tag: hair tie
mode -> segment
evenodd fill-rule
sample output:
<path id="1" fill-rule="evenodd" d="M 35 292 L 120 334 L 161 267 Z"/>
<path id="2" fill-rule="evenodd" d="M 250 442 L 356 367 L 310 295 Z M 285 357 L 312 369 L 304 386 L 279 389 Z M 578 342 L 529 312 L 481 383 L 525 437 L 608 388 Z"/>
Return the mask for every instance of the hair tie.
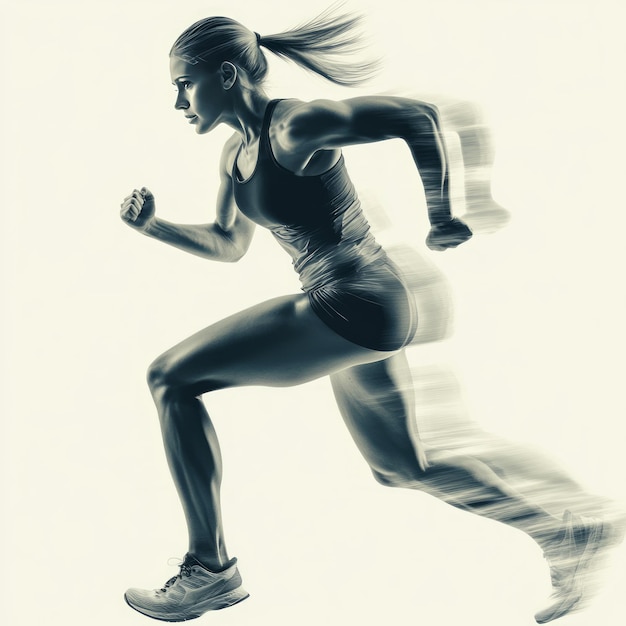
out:
<path id="1" fill-rule="evenodd" d="M 261 43 L 261 36 L 258 32 L 254 32 L 254 33 L 256 37 L 257 43 L 260 47 Z"/>

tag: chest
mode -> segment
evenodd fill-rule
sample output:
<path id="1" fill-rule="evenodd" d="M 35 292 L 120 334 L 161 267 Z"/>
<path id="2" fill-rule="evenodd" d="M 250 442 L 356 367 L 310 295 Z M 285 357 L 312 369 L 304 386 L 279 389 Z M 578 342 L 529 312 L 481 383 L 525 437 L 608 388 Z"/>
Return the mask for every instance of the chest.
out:
<path id="1" fill-rule="evenodd" d="M 295 175 L 268 159 L 259 158 L 248 172 L 249 176 L 245 179 L 237 164 L 233 176 L 233 188 L 235 200 L 240 211 L 254 222 L 266 228 L 271 228 L 289 225 L 310 228 L 321 227 L 328 219 L 331 211 L 332 199 L 329 195 L 324 177 L 307 177 Z"/>

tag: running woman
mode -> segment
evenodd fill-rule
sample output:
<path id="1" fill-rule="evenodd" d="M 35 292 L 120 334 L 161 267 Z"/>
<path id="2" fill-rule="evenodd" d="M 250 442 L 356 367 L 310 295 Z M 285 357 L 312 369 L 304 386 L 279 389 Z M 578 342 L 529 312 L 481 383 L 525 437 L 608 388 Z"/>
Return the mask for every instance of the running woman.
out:
<path id="1" fill-rule="evenodd" d="M 263 36 L 226 17 L 210 17 L 197 22 L 180 35 L 170 51 L 171 79 L 177 90 L 175 106 L 201 136 L 224 123 L 235 131 L 222 150 L 215 222 L 207 225 L 175 225 L 156 216 L 154 195 L 146 188 L 136 189 L 121 204 L 121 219 L 140 233 L 208 259 L 233 263 L 247 253 L 256 225 L 267 228 L 290 257 L 302 283 L 302 293 L 271 299 L 206 327 L 157 358 L 149 368 L 149 386 L 157 408 L 168 462 L 185 514 L 189 537 L 188 550 L 178 574 L 157 590 L 129 589 L 124 596 L 129 605 L 147 616 L 166 621 L 184 621 L 238 603 L 247 597 L 235 558 L 231 558 L 224 540 L 220 504 L 221 458 L 217 436 L 201 397 L 211 391 L 247 385 L 291 386 L 329 375 L 340 413 L 377 481 L 384 485 L 424 490 L 451 504 L 526 531 L 543 549 L 551 565 L 555 594 L 548 608 L 537 615 L 538 621 L 549 621 L 579 606 L 582 596 L 581 577 L 611 532 L 605 523 L 566 512 L 561 521 L 517 492 L 482 458 L 449 455 L 428 457 L 417 432 L 411 380 L 404 349 L 417 334 L 419 311 L 402 273 L 372 236 L 340 151 L 342 147 L 399 138 L 407 143 L 423 183 L 431 227 L 425 242 L 433 250 L 451 249 L 471 238 L 470 228 L 452 216 L 448 192 L 448 169 L 437 107 L 412 99 L 384 96 L 359 97 L 340 101 L 270 100 L 263 87 L 268 68 L 265 49 L 341 85 L 357 85 L 370 74 L 372 65 L 343 61 L 341 55 L 359 48 L 358 17 L 328 12 L 291 31 Z"/>

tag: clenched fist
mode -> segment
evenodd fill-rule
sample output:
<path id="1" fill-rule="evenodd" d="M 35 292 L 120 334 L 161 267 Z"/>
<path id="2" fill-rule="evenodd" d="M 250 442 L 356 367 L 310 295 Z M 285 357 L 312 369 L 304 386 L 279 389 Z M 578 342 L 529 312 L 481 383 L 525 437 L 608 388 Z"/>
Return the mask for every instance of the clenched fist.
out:
<path id="1" fill-rule="evenodd" d="M 145 187 L 140 190 L 134 189 L 132 194 L 126 197 L 121 205 L 120 215 L 122 220 L 126 222 L 129 226 L 144 232 L 153 221 L 155 216 L 155 202 L 153 194 Z"/>
<path id="2" fill-rule="evenodd" d="M 448 248 L 454 248 L 472 237 L 472 232 L 465 223 L 455 217 L 450 220 L 440 224 L 433 225 L 426 240 L 426 244 L 431 250 L 442 251 Z"/>

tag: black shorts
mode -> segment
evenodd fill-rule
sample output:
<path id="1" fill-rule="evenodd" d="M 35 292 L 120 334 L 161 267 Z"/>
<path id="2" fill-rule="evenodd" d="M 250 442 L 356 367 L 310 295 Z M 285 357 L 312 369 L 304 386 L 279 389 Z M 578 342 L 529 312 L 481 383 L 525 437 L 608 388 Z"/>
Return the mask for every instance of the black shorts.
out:
<path id="1" fill-rule="evenodd" d="M 379 351 L 395 351 L 406 345 L 412 340 L 417 328 L 417 313 L 414 301 L 398 270 L 387 258 L 371 264 L 355 272 L 349 276 L 339 278 L 307 292 L 313 311 L 324 323 L 344 338 L 360 346 Z"/>

